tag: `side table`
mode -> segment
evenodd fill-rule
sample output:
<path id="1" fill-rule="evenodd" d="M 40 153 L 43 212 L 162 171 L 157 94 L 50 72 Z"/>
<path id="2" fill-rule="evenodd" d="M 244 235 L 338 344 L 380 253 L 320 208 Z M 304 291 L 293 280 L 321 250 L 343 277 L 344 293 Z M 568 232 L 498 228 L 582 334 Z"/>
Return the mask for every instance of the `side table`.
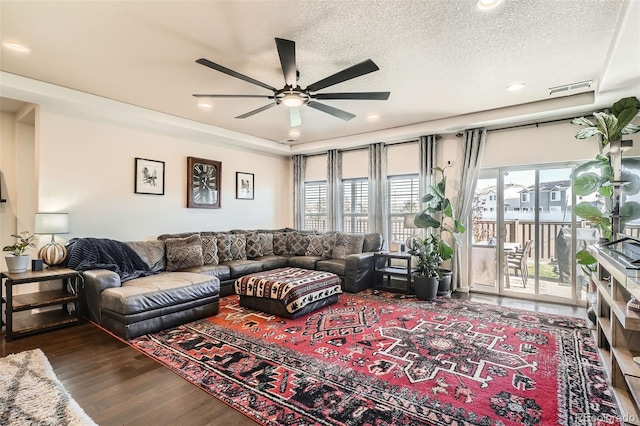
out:
<path id="1" fill-rule="evenodd" d="M 9 341 L 22 336 L 79 323 L 81 319 L 81 312 L 79 292 L 82 291 L 82 277 L 79 272 L 66 268 L 49 268 L 42 271 L 29 271 L 21 273 L 0 272 L 0 278 L 4 283 L 6 290 L 6 322 L 5 340 Z M 60 289 L 39 291 L 25 294 L 13 295 L 13 287 L 22 284 L 50 281 L 52 280 L 62 280 L 62 285 Z M 60 309 L 47 310 L 34 313 L 33 309 L 55 306 L 60 305 Z M 75 306 L 75 310 L 71 313 L 67 306 L 72 302 Z"/>
<path id="2" fill-rule="evenodd" d="M 382 252 L 374 254 L 374 279 L 373 288 L 378 290 L 395 291 L 403 291 L 407 294 L 412 294 L 412 273 L 417 269 L 412 267 L 412 257 L 409 253 L 403 252 Z M 391 276 L 403 277 L 407 284 L 405 289 L 391 286 Z M 393 259 L 398 259 L 404 261 L 406 265 L 400 266 L 394 266 L 390 264 Z M 384 286 L 385 278 L 388 285 Z"/>

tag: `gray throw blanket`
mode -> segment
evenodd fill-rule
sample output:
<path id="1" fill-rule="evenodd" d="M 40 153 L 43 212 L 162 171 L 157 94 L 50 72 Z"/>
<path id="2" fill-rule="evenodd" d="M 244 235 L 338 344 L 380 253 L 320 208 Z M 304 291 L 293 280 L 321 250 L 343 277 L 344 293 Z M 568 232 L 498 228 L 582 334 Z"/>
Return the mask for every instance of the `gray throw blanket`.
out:
<path id="1" fill-rule="evenodd" d="M 83 271 L 95 269 L 106 269 L 115 272 L 120 276 L 121 282 L 144 276 L 154 275 L 154 273 L 135 251 L 124 243 L 119 241 L 101 238 L 73 238 L 67 244 L 68 255 L 66 261 L 66 266 L 77 271 Z"/>

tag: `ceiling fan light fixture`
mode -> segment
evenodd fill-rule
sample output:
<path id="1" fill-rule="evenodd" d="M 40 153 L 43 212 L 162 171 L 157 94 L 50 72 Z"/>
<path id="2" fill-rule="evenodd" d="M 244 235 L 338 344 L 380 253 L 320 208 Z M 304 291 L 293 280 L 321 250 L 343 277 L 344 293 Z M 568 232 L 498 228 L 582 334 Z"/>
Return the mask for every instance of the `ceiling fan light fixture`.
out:
<path id="1" fill-rule="evenodd" d="M 503 1 L 501 0 L 476 0 L 476 9 L 480 11 L 487 11 L 495 8 Z"/>
<path id="2" fill-rule="evenodd" d="M 304 103 L 302 99 L 299 95 L 298 93 L 288 93 L 283 95 L 282 102 L 283 104 L 290 107 L 298 107 L 302 105 Z"/>

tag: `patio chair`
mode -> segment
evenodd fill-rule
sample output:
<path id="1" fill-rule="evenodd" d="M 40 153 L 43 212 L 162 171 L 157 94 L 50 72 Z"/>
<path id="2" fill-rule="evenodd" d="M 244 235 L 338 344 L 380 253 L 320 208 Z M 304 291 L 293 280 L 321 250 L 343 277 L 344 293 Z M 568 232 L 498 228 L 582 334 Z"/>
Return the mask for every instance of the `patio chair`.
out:
<path id="1" fill-rule="evenodd" d="M 515 276 L 521 275 L 523 286 L 525 289 L 527 284 L 529 274 L 528 273 L 527 260 L 528 262 L 529 253 L 533 240 L 527 240 L 522 248 L 514 252 L 507 255 L 507 260 L 508 272 L 513 268 Z"/>

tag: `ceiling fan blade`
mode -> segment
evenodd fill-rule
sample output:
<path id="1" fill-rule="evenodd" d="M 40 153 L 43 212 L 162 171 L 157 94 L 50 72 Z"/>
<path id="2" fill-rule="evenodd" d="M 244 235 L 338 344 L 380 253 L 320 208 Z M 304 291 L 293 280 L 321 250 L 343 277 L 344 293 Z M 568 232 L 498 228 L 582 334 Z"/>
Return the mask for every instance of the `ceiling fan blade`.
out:
<path id="1" fill-rule="evenodd" d="M 390 97 L 390 92 L 358 92 L 354 93 L 325 93 L 312 95 L 311 97 L 317 99 L 334 99 L 355 100 L 386 100 Z"/>
<path id="2" fill-rule="evenodd" d="M 264 95 L 240 95 L 220 94 L 193 94 L 194 97 L 199 98 L 263 98 L 274 99 L 274 96 Z"/>
<path id="3" fill-rule="evenodd" d="M 378 66 L 373 61 L 369 59 L 343 70 L 335 74 L 325 78 L 308 86 L 306 90 L 313 91 L 317 91 L 330 86 L 367 74 L 379 70 Z"/>
<path id="4" fill-rule="evenodd" d="M 246 118 L 266 110 L 273 107 L 278 105 L 274 102 L 249 112 L 236 117 L 234 118 L 242 119 Z"/>
<path id="5" fill-rule="evenodd" d="M 294 127 L 299 126 L 302 124 L 301 119 L 300 109 L 297 107 L 291 107 L 289 108 L 290 116 L 290 127 Z"/>
<path id="6" fill-rule="evenodd" d="M 197 59 L 195 62 L 208 67 L 215 70 L 248 82 L 265 88 L 274 92 L 278 90 L 273 87 L 247 76 L 215 63 L 208 60 L 204 58 Z"/>
<path id="7" fill-rule="evenodd" d="M 297 76 L 295 42 L 285 39 L 275 38 L 278 52 L 285 81 L 285 84 L 293 88 L 297 87 Z"/>
<path id="8" fill-rule="evenodd" d="M 350 113 L 330 106 L 319 102 L 310 101 L 307 106 L 324 112 L 347 121 L 348 121 L 355 117 L 355 115 Z"/>

